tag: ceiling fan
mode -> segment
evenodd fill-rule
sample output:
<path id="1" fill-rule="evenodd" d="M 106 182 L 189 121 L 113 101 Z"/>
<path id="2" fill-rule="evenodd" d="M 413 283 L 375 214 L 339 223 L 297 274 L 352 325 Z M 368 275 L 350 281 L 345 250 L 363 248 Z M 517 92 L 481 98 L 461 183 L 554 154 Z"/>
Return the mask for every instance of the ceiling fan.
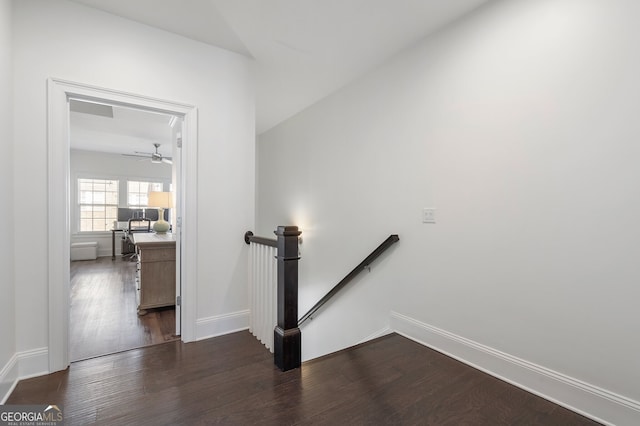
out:
<path id="1" fill-rule="evenodd" d="M 155 151 L 154 153 L 148 153 L 135 151 L 135 154 L 122 154 L 123 156 L 136 157 L 141 157 L 145 159 L 149 159 L 153 163 L 163 163 L 172 164 L 172 157 L 165 157 L 158 152 L 158 148 L 162 145 L 158 143 L 154 143 Z"/>

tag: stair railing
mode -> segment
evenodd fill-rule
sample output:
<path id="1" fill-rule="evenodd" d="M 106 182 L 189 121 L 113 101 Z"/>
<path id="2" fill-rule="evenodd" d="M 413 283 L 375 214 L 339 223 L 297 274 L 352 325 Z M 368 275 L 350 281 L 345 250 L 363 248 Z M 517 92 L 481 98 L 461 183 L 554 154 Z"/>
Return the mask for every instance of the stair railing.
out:
<path id="1" fill-rule="evenodd" d="M 308 320 L 313 319 L 313 315 L 321 308 L 360 273 L 366 269 L 368 270 L 374 261 L 393 244 L 399 241 L 399 236 L 396 234 L 392 234 L 383 242 L 357 266 L 337 284 L 319 301 L 306 313 L 298 320 L 298 325 L 300 326 Z"/>
<path id="2" fill-rule="evenodd" d="M 250 244 L 249 251 L 249 279 L 248 283 L 249 303 L 249 331 L 273 353 L 273 331 L 277 323 L 277 314 L 276 310 L 277 302 L 277 240 L 254 236 L 250 231 L 245 234 L 245 243 Z"/>
<path id="3" fill-rule="evenodd" d="M 245 232 L 245 242 L 252 246 L 250 250 L 250 331 L 274 353 L 274 363 L 283 371 L 301 367 L 301 334 L 299 326 L 308 320 L 361 272 L 366 269 L 393 244 L 399 241 L 398 235 L 392 234 L 335 286 L 305 314 L 298 321 L 298 268 L 299 254 L 298 241 L 301 233 L 296 226 L 278 226 L 275 239 L 254 236 L 251 231 Z M 274 283 L 274 252 L 275 256 L 275 286 Z"/>
<path id="4" fill-rule="evenodd" d="M 279 226 L 275 232 L 277 239 L 275 243 L 277 250 L 276 254 L 277 264 L 276 306 L 276 324 L 272 331 L 273 339 L 272 344 L 274 356 L 274 363 L 283 371 L 301 367 L 301 335 L 298 325 L 298 262 L 299 258 L 298 239 L 301 233 L 296 226 Z M 269 239 L 255 236 L 249 230 L 245 235 L 245 243 L 250 243 L 274 245 L 274 241 Z M 263 303 L 270 304 L 267 302 L 258 300 L 257 304 Z"/>

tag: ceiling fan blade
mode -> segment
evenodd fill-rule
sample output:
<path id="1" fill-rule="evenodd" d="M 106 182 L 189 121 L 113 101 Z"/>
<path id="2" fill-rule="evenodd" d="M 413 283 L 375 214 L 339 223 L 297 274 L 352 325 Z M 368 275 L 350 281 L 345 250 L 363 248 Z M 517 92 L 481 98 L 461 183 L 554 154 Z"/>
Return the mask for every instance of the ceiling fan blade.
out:
<path id="1" fill-rule="evenodd" d="M 136 151 L 134 150 L 135 154 L 121 154 L 124 156 L 140 158 L 139 162 L 140 161 L 148 160 L 154 163 L 161 163 L 161 162 L 169 164 L 173 164 L 171 157 L 163 157 L 158 151 L 160 144 L 154 144 L 156 151 L 157 152 L 151 153 Z"/>

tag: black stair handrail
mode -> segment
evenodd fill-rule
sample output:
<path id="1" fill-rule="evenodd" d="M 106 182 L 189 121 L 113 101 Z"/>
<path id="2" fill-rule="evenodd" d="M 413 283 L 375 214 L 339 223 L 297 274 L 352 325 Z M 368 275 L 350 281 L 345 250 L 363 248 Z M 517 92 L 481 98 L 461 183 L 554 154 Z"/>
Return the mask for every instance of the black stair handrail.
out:
<path id="1" fill-rule="evenodd" d="M 298 320 L 298 326 L 300 326 L 333 297 L 337 293 L 351 281 L 361 272 L 366 269 L 384 252 L 393 244 L 399 241 L 399 236 L 396 234 L 392 234 L 370 254 L 355 268 L 348 274 L 305 314 Z"/>

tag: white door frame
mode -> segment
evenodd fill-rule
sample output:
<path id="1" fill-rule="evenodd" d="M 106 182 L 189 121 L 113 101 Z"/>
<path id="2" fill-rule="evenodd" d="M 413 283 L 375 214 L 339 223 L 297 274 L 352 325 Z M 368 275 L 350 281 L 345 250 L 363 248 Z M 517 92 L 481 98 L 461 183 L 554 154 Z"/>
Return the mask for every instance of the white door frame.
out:
<path id="1" fill-rule="evenodd" d="M 91 100 L 161 112 L 183 117 L 182 142 L 182 162 L 180 181 L 181 240 L 182 267 L 180 272 L 182 287 L 181 299 L 182 327 L 181 339 L 185 342 L 195 341 L 196 332 L 197 210 L 197 111 L 195 106 L 57 79 L 50 78 L 47 82 L 48 98 L 47 123 L 48 171 L 48 268 L 49 310 L 49 371 L 53 372 L 66 369 L 70 363 L 69 355 L 70 263 L 70 181 L 69 98 Z"/>

